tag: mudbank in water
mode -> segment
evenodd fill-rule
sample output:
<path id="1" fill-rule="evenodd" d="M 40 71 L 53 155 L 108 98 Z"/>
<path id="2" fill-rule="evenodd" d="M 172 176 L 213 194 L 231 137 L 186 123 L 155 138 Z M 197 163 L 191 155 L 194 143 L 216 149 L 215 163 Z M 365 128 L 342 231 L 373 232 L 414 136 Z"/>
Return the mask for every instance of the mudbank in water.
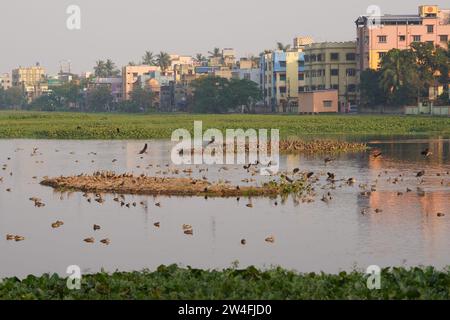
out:
<path id="1" fill-rule="evenodd" d="M 92 175 L 82 175 L 52 178 L 48 178 L 41 181 L 41 185 L 49 186 L 59 190 L 72 190 L 92 193 L 97 192 L 106 193 L 129 194 L 154 195 L 195 196 L 227 197 L 244 196 L 266 196 L 270 197 L 288 193 L 297 193 L 308 190 L 308 188 L 303 179 L 291 182 L 288 189 L 285 183 L 270 182 L 260 186 L 238 186 L 227 183 L 213 183 L 203 180 L 188 178 L 158 177 L 150 177 L 145 175 L 135 176 L 128 174 L 116 174 L 113 172 L 97 172 Z"/>

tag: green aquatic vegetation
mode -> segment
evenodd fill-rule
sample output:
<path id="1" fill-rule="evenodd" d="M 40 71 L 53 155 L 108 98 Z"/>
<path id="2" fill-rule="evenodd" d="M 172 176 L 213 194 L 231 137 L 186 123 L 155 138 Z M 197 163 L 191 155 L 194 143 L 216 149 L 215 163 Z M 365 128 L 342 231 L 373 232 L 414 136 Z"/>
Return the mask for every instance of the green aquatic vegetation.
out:
<path id="1" fill-rule="evenodd" d="M 194 120 L 203 120 L 203 129 L 216 128 L 225 132 L 226 129 L 258 129 L 262 128 L 271 129 L 279 129 L 281 139 L 296 138 L 314 138 L 330 135 L 400 135 L 435 134 L 450 135 L 450 119 L 449 117 L 368 115 L 251 115 L 234 114 L 224 115 L 176 114 L 134 114 L 77 113 L 6 111 L 0 111 L 0 138 L 72 139 L 170 139 L 173 129 L 184 128 L 192 132 Z"/>
<path id="2" fill-rule="evenodd" d="M 432 267 L 410 268 L 396 267 L 381 269 L 381 289 L 370 291 L 367 287 L 367 275 L 360 271 L 342 272 L 337 274 L 315 273 L 299 273 L 283 269 L 279 267 L 266 270 L 260 270 L 254 267 L 243 269 L 230 268 L 223 270 L 203 270 L 191 268 L 182 268 L 175 265 L 158 267 L 156 271 L 100 273 L 83 276 L 80 290 L 69 290 L 66 284 L 68 279 L 55 275 L 29 276 L 21 280 L 15 277 L 4 279 L 0 282 L 0 299 L 296 299 L 403 299 L 450 299 L 450 269 L 438 270 Z"/>

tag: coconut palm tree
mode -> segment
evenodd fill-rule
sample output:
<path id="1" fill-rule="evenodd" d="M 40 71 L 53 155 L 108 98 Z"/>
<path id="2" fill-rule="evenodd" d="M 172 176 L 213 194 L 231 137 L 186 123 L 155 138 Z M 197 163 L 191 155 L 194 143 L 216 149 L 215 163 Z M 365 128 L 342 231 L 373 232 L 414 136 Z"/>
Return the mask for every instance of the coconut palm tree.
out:
<path id="1" fill-rule="evenodd" d="M 208 54 L 209 52 L 211 58 L 220 57 L 221 57 L 222 53 L 221 55 L 221 52 L 220 48 L 217 47 L 212 50 L 214 51 L 208 51 Z"/>
<path id="2" fill-rule="evenodd" d="M 166 52 L 161 51 L 156 57 L 156 61 L 158 66 L 160 67 L 162 72 L 165 73 L 165 71 L 169 68 L 171 64 L 171 60 L 170 55 Z"/>
<path id="3" fill-rule="evenodd" d="M 120 74 L 120 70 L 117 69 L 115 64 L 111 59 L 107 59 L 104 65 L 105 66 L 106 76 L 109 77 L 114 77 L 119 75 Z"/>
<path id="4" fill-rule="evenodd" d="M 96 65 L 94 67 L 94 73 L 96 77 L 104 77 L 106 76 L 105 63 L 103 60 L 98 60 L 97 62 L 96 60 Z"/>
<path id="5" fill-rule="evenodd" d="M 155 66 L 156 64 L 156 58 L 153 53 L 154 52 L 148 51 L 147 50 L 142 58 L 142 64 L 151 66 Z"/>
<path id="6" fill-rule="evenodd" d="M 282 51 L 286 51 L 290 49 L 291 47 L 292 46 L 288 44 L 286 45 L 285 45 L 281 42 L 277 42 L 277 49 Z"/>
<path id="7" fill-rule="evenodd" d="M 202 64 L 207 61 L 207 58 L 200 53 L 197 53 L 195 59 L 198 63 Z"/>
<path id="8" fill-rule="evenodd" d="M 410 97 L 411 91 L 415 91 L 419 86 L 421 81 L 418 70 L 414 53 L 410 50 L 391 49 L 382 59 L 380 73 L 381 71 L 380 85 L 381 89 L 385 92 L 389 102 L 397 101 L 397 103 L 402 101 L 403 99 L 406 104 Z"/>

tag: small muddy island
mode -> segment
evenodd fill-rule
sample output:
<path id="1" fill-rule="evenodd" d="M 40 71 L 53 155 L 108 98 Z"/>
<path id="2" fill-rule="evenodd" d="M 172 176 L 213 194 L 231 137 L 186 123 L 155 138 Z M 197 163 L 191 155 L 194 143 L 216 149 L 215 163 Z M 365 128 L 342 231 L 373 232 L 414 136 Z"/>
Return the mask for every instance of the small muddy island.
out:
<path id="1" fill-rule="evenodd" d="M 41 181 L 41 185 L 52 187 L 59 191 L 79 191 L 89 193 L 104 193 L 125 194 L 148 195 L 187 196 L 233 197 L 240 196 L 260 196 L 273 197 L 288 193 L 300 193 L 308 190 L 305 179 L 301 178 L 295 181 L 289 182 L 289 189 L 285 183 L 272 181 L 259 186 L 242 186 L 232 185 L 228 183 L 212 183 L 205 180 L 180 177 L 150 177 L 145 175 L 135 176 L 131 174 L 118 174 L 108 171 L 102 171 L 89 175 L 63 176 L 55 178 L 48 178 Z"/>

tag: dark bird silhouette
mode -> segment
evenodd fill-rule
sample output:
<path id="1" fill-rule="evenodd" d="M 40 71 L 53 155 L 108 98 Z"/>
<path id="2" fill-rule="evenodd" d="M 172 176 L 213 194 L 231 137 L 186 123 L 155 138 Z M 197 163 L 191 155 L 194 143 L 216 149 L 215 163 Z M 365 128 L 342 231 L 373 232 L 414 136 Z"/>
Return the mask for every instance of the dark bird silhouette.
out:
<path id="1" fill-rule="evenodd" d="M 144 148 L 138 153 L 141 155 L 145 153 L 146 153 L 148 146 L 146 142 L 144 146 Z"/>
<path id="2" fill-rule="evenodd" d="M 430 148 L 427 148 L 421 152 L 421 156 L 422 154 L 423 156 L 428 157 L 432 155 L 432 152 L 428 149 Z"/>
<path id="3" fill-rule="evenodd" d="M 207 146 L 214 143 L 215 141 L 215 137 L 212 137 L 210 141 L 208 142 Z"/>
<path id="4" fill-rule="evenodd" d="M 416 177 L 421 177 L 426 173 L 424 172 L 426 171 L 423 170 L 419 171 L 416 175 Z"/>
<path id="5" fill-rule="evenodd" d="M 282 174 L 282 178 L 283 178 L 290 183 L 293 183 L 295 181 L 287 176 L 283 175 Z"/>
<path id="6" fill-rule="evenodd" d="M 116 132 L 119 133 L 120 133 L 120 129 L 118 128 L 116 128 Z"/>
<path id="7" fill-rule="evenodd" d="M 294 168 L 293 170 L 293 174 L 295 174 L 299 172 L 301 170 L 298 168 Z"/>
<path id="8" fill-rule="evenodd" d="M 310 172 L 309 173 L 308 172 L 306 176 L 309 180 L 310 177 L 314 175 L 314 172 Z"/>
<path id="9" fill-rule="evenodd" d="M 327 172 L 327 174 L 328 178 L 326 179 L 330 180 L 334 180 L 335 178 L 335 174 L 333 173 Z"/>
<path id="10" fill-rule="evenodd" d="M 375 158 L 377 158 L 381 156 L 382 154 L 382 152 L 380 151 L 374 151 L 376 152 L 372 153 L 372 156 Z"/>
<path id="11" fill-rule="evenodd" d="M 335 160 L 335 159 L 328 157 L 324 159 L 325 164 L 331 163 L 331 162 Z"/>

